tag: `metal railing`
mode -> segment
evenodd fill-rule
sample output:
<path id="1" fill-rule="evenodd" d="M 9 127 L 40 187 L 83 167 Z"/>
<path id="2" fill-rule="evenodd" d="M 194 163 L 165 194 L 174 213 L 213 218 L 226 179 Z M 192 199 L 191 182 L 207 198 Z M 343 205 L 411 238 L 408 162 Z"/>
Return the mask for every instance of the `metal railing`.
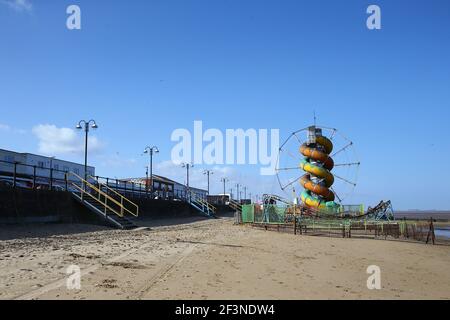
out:
<path id="1" fill-rule="evenodd" d="M 60 191 L 74 191 L 73 183 L 75 178 L 71 175 L 72 171 L 62 170 L 40 166 L 23 164 L 19 162 L 11 162 L 0 160 L 0 187 L 3 185 L 8 185 L 14 188 L 38 189 Z M 134 182 L 126 180 L 90 175 L 88 179 L 90 183 L 99 182 L 126 197 L 133 198 L 154 198 L 171 200 L 176 199 L 187 201 L 189 200 L 189 191 L 185 189 L 180 189 L 174 190 L 174 186 L 166 190 L 154 188 L 153 195 L 145 183 Z M 76 171 L 72 173 L 79 175 Z M 201 198 L 197 194 L 196 198 Z"/>
<path id="2" fill-rule="evenodd" d="M 139 211 L 139 206 L 130 200 L 125 197 L 121 194 L 107 185 L 103 183 L 102 183 L 95 179 L 95 177 L 89 176 L 93 179 L 96 180 L 98 185 L 100 187 L 97 189 L 101 190 L 102 187 L 106 188 L 107 192 L 105 193 L 108 194 L 108 191 L 111 192 L 118 197 L 119 197 L 122 210 L 122 214 L 124 210 L 125 211 L 130 214 L 136 217 L 138 217 Z M 129 209 L 125 206 L 124 202 L 130 205 L 134 210 Z"/>
<path id="3" fill-rule="evenodd" d="M 0 180 L 1 184 L 13 187 L 17 187 L 33 189 L 47 189 L 61 191 L 67 191 L 69 186 L 69 180 L 67 176 L 68 171 L 33 165 L 28 165 L 17 162 L 11 162 L 0 160 Z"/>
<path id="4" fill-rule="evenodd" d="M 89 196 L 90 198 L 94 200 L 98 203 L 103 207 L 103 212 L 106 217 L 107 213 L 107 209 L 114 213 L 120 217 L 123 217 L 125 211 L 129 212 L 129 210 L 124 207 L 124 205 L 103 191 L 98 187 L 72 172 L 67 173 L 77 179 L 79 183 L 71 182 L 72 186 L 77 189 L 80 194 L 80 199 L 84 202 L 85 196 Z M 114 204 L 117 208 L 112 208 Z"/>
<path id="5" fill-rule="evenodd" d="M 205 200 L 200 197 L 196 194 L 191 191 L 190 193 L 190 197 L 189 201 L 192 203 L 197 204 L 198 208 L 204 212 L 215 214 L 217 209 L 215 209 L 217 208 Z"/>
<path id="6" fill-rule="evenodd" d="M 236 201 L 232 199 L 230 199 L 229 202 L 229 206 L 233 209 L 237 211 L 242 212 L 242 205 Z"/>

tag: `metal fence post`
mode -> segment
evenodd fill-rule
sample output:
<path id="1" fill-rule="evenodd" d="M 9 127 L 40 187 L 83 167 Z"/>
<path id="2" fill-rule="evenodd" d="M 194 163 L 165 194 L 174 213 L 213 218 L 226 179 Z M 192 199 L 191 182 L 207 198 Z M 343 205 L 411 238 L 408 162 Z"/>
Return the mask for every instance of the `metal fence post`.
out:
<path id="1" fill-rule="evenodd" d="M 50 183 L 49 181 L 50 190 L 54 189 L 53 188 L 53 168 L 50 168 Z"/>
<path id="2" fill-rule="evenodd" d="M 34 164 L 33 169 L 33 189 L 36 189 L 36 167 Z"/>
<path id="3" fill-rule="evenodd" d="M 13 179 L 13 186 L 14 188 L 16 187 L 16 183 L 17 167 L 17 162 L 14 162 L 14 166 Z"/>

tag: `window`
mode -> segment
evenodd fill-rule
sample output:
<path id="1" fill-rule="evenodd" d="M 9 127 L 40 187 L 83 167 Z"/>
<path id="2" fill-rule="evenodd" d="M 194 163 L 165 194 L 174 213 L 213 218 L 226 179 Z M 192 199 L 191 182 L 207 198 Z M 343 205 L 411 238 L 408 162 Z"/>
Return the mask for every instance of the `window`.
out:
<path id="1" fill-rule="evenodd" d="M 39 168 L 44 168 L 44 166 L 45 166 L 43 161 L 39 161 L 38 160 L 37 165 Z"/>
<path id="2" fill-rule="evenodd" d="M 57 164 L 55 164 L 54 167 L 55 170 L 59 170 L 59 165 Z"/>
<path id="3" fill-rule="evenodd" d="M 63 167 L 63 171 L 68 172 L 69 171 L 69 167 L 65 166 Z"/>
<path id="4" fill-rule="evenodd" d="M 79 175 L 79 170 L 80 169 L 76 168 L 72 171 L 76 174 Z"/>
<path id="5" fill-rule="evenodd" d="M 14 156 L 8 155 L 6 156 L 5 157 L 5 161 L 10 162 L 14 162 L 15 160 Z"/>

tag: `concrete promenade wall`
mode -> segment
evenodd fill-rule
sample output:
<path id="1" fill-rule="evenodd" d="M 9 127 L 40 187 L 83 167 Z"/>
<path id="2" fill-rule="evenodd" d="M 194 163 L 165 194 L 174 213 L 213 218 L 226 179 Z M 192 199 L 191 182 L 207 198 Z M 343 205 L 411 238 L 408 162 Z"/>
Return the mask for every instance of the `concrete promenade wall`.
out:
<path id="1" fill-rule="evenodd" d="M 0 188 L 0 223 L 4 224 L 15 223 L 40 223 L 55 222 L 78 223 L 90 222 L 94 223 L 97 219 L 85 208 L 74 200 L 69 192 L 50 191 L 46 190 L 34 190 L 18 188 L 14 189 L 8 187 Z"/>
<path id="2" fill-rule="evenodd" d="M 104 224 L 104 222 L 97 216 L 75 200 L 69 192 L 42 190 L 35 190 L 19 188 L 14 189 L 9 187 L 0 187 L 0 224 L 41 223 L 81 223 Z M 138 219 L 151 219 L 172 218 L 192 216 L 200 216 L 198 212 L 186 203 L 180 201 L 152 200 L 143 198 L 137 199 L 129 198 L 139 206 L 140 210 Z"/>

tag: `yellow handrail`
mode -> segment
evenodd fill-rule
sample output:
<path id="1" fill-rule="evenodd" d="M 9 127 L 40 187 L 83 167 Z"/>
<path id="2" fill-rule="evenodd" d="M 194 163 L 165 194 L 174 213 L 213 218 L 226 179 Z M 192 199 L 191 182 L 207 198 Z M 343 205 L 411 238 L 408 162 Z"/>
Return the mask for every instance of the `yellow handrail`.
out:
<path id="1" fill-rule="evenodd" d="M 81 187 L 80 187 L 76 184 L 72 182 L 72 185 L 82 192 L 82 194 L 86 194 L 113 212 L 117 215 L 121 217 L 123 217 L 123 205 L 110 196 L 105 193 L 98 188 L 82 178 L 76 174 L 72 172 L 68 172 L 77 178 L 87 186 L 88 186 L 99 194 L 99 198 L 98 199 L 94 196 Z M 110 200 L 121 208 L 121 212 L 120 213 L 116 211 L 116 210 L 109 206 L 107 202 L 109 200 Z M 104 203 L 99 199 L 102 194 L 105 198 L 105 202 Z"/>
<path id="2" fill-rule="evenodd" d="M 232 199 L 229 200 L 229 204 L 233 209 L 237 210 L 242 211 L 242 205 Z"/>
<path id="3" fill-rule="evenodd" d="M 202 204 L 203 205 L 207 206 L 207 208 L 215 213 L 217 209 L 216 208 L 215 206 L 197 196 L 196 194 L 191 191 L 191 196 L 193 196 L 194 200 Z"/>
<path id="4" fill-rule="evenodd" d="M 136 217 L 138 217 L 139 210 L 139 206 L 134 203 L 124 196 L 107 185 L 107 184 L 99 182 L 97 179 L 91 176 L 90 177 L 95 180 L 96 180 L 98 184 L 105 187 L 110 191 L 111 191 L 115 194 L 120 197 L 121 201 L 121 207 L 126 211 L 132 215 Z M 128 209 L 123 205 L 123 200 L 125 200 L 136 208 L 136 213 L 135 213 Z"/>
<path id="5" fill-rule="evenodd" d="M 106 200 L 107 199 L 105 196 L 105 203 L 104 203 L 99 199 L 96 198 L 96 197 L 89 193 L 83 190 L 84 189 L 80 187 L 74 183 L 72 183 L 72 185 L 85 194 L 88 195 L 95 200 L 100 203 L 106 208 L 107 208 L 113 212 L 117 215 L 121 217 L 124 217 L 121 214 L 111 207 L 107 205 Z"/>

